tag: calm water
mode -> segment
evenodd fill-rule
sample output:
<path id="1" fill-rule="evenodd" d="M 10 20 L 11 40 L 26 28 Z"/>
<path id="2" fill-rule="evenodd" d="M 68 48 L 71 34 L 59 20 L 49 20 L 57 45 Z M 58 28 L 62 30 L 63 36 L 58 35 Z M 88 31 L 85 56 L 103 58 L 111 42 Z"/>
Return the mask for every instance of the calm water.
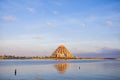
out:
<path id="1" fill-rule="evenodd" d="M 120 80 L 120 61 L 114 60 L 95 60 L 62 60 L 0 60 L 0 80 Z"/>

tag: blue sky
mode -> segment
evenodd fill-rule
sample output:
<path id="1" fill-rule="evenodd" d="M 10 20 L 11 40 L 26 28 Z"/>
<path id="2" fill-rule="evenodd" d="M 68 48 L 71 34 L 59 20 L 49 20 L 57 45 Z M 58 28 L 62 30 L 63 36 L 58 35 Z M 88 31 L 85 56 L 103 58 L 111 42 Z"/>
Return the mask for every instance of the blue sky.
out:
<path id="1" fill-rule="evenodd" d="M 116 50 L 120 50 L 120 1 L 118 0 L 11 0 L 0 0 L 0 45 L 0 54 L 2 55 L 6 54 L 7 55 L 17 55 L 34 56 L 38 55 L 39 56 L 49 55 L 60 45 L 64 45 L 74 54 L 80 54 L 84 53 L 85 55 L 93 53 L 96 55 L 101 53 L 103 49 L 111 50 L 115 51 Z M 116 55 L 120 57 L 120 53 Z"/>

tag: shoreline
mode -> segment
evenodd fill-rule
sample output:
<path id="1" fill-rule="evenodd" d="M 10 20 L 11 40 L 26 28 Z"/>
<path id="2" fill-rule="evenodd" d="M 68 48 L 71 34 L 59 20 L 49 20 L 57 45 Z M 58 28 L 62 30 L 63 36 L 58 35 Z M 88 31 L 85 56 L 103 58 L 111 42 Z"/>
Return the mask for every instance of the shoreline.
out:
<path id="1" fill-rule="evenodd" d="M 39 57 L 41 56 L 31 56 L 33 57 L 27 56 L 18 56 L 6 55 L 2 56 L 1 54 L 0 59 L 1 60 L 7 60 L 5 59 L 12 60 L 10 59 L 19 60 L 29 60 L 27 59 L 36 60 L 120 60 L 120 57 L 116 58 L 112 58 L 106 57 L 107 58 L 97 57 L 79 57 L 75 56 L 71 57 L 55 57 L 47 56 L 41 57 L 43 56 Z"/>
<path id="2" fill-rule="evenodd" d="M 0 59 L 1 60 L 120 60 L 120 58 L 26 58 L 22 59 L 10 58 L 11 59 L 3 58 L 5 59 Z"/>

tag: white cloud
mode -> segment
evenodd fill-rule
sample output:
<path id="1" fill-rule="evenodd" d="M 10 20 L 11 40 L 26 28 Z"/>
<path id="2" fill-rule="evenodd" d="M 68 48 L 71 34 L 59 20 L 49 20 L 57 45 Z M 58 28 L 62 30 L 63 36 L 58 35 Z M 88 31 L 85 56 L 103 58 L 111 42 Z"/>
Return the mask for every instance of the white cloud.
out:
<path id="1" fill-rule="evenodd" d="M 31 7 L 28 7 L 26 8 L 29 12 L 34 13 L 35 11 L 35 9 Z"/>
<path id="2" fill-rule="evenodd" d="M 109 26 L 112 26 L 113 25 L 112 21 L 108 21 L 105 23 Z"/>
<path id="3" fill-rule="evenodd" d="M 64 5 L 60 2 L 52 2 L 54 5 L 58 6 L 62 6 Z"/>
<path id="4" fill-rule="evenodd" d="M 4 25 L 5 24 L 0 24 L 0 27 L 3 27 Z"/>
<path id="5" fill-rule="evenodd" d="M 25 35 L 20 35 L 19 38 L 22 39 L 41 39 L 42 40 L 44 38 L 43 35 L 37 34 L 27 34 Z M 17 37 L 17 39 L 18 39 L 18 38 Z"/>
<path id="6" fill-rule="evenodd" d="M 8 21 L 16 21 L 16 18 L 13 16 L 2 16 L 1 19 Z"/>
<path id="7" fill-rule="evenodd" d="M 87 24 L 83 23 L 79 25 L 82 27 L 86 27 L 86 25 Z"/>
<path id="8" fill-rule="evenodd" d="M 32 38 L 35 39 L 42 40 L 43 38 L 43 36 L 36 36 Z"/>
<path id="9" fill-rule="evenodd" d="M 47 22 L 47 26 L 51 27 L 55 27 L 56 26 L 55 22 Z"/>
<path id="10" fill-rule="evenodd" d="M 106 25 L 114 27 L 120 27 L 120 24 L 118 22 L 114 22 L 114 23 L 111 21 L 106 21 Z"/>
<path id="11" fill-rule="evenodd" d="M 53 14 L 56 14 L 54 15 L 58 14 L 58 11 L 53 11 Z"/>

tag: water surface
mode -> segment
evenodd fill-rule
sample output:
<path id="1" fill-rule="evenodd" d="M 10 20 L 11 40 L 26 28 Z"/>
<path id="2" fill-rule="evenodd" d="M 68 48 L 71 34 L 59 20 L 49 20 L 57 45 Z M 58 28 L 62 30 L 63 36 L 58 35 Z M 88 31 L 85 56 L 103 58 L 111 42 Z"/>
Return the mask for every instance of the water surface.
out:
<path id="1" fill-rule="evenodd" d="M 120 80 L 120 61 L 114 60 L 1 60 L 0 63 L 0 80 Z"/>

